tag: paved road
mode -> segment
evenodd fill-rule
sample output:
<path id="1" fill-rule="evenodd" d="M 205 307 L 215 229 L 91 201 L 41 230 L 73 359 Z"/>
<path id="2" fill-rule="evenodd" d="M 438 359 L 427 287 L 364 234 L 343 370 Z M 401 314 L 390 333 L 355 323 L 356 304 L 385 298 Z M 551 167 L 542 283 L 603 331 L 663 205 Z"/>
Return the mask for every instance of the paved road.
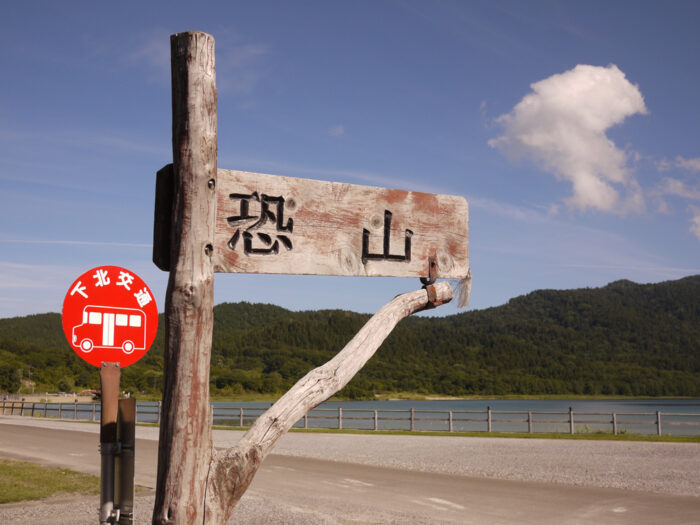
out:
<path id="1" fill-rule="evenodd" d="M 290 523 L 422 523 L 508 524 L 512 523 L 565 524 L 592 523 L 621 524 L 667 523 L 680 524 L 700 523 L 700 498 L 625 490 L 521 481 L 487 479 L 289 456 L 271 455 L 264 463 L 241 504 L 242 509 L 248 507 L 247 518 L 235 523 L 262 523 L 273 519 Z M 99 475 L 96 425 L 76 425 L 81 431 L 34 427 L 0 419 L 0 455 L 34 460 L 43 463 L 63 466 Z M 148 487 L 155 487 L 157 442 L 151 439 L 137 439 L 136 483 Z M 263 520 L 261 512 L 270 512 L 270 507 L 292 512 L 295 517 L 267 517 Z M 4 520 L 0 505 L 0 521 Z"/>

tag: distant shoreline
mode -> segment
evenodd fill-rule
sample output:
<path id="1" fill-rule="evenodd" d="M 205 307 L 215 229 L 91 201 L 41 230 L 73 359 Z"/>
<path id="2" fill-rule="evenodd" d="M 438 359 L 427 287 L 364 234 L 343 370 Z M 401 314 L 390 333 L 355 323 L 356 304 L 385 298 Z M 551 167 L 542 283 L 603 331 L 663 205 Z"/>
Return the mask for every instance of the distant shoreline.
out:
<path id="1" fill-rule="evenodd" d="M 642 400 L 660 401 L 665 400 L 687 400 L 700 399 L 695 397 L 665 396 L 637 396 L 556 394 L 558 395 L 492 395 L 450 396 L 423 394 L 403 392 L 377 394 L 373 398 L 361 399 L 352 399 L 344 397 L 333 397 L 327 401 L 463 401 L 486 400 L 576 400 L 605 400 L 609 401 Z M 77 403 L 89 403 L 95 401 L 92 396 L 80 396 L 73 394 L 60 395 L 43 393 L 35 394 L 13 394 L 9 400 L 39 403 L 47 402 L 52 403 L 72 403 L 77 399 Z M 213 396 L 209 399 L 213 402 L 275 402 L 283 393 L 269 395 Z M 158 401 L 162 399 L 160 395 L 134 393 L 133 397 L 140 401 Z M 0 400 L 4 397 L 7 393 L 0 393 Z"/>

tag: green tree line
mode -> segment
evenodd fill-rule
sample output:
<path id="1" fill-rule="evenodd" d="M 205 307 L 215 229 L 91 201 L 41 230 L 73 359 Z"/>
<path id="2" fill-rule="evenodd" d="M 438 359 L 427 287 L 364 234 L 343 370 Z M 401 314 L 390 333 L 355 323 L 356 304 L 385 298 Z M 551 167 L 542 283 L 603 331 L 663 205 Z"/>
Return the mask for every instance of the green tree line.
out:
<path id="1" fill-rule="evenodd" d="M 678 280 L 644 285 L 619 280 L 604 287 L 562 291 L 541 290 L 513 299 L 501 306 L 444 317 L 413 317 L 402 321 L 360 373 L 340 394 L 355 400 L 393 392 L 462 396 L 471 395 L 568 395 L 700 396 L 700 275 Z M 350 340 L 370 316 L 341 310 L 294 312 L 275 306 L 242 302 L 218 304 L 214 310 L 214 328 L 210 382 L 213 395 L 280 394 L 311 369 L 327 361 Z M 99 387 L 98 371 L 77 357 L 64 338 L 58 313 L 0 319 L 0 392 L 76 391 Z M 163 378 L 163 318 L 152 350 L 142 360 L 122 371 L 122 388 L 137 393 L 159 394 Z"/>

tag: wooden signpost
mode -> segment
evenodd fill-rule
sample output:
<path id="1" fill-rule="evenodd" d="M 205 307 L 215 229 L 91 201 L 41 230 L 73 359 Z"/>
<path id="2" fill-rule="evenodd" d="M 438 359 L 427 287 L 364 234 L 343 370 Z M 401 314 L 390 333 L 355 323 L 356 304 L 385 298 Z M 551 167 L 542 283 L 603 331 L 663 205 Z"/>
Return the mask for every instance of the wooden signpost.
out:
<path id="1" fill-rule="evenodd" d="M 216 215 L 211 257 L 214 271 L 247 273 L 444 278 L 464 278 L 468 272 L 468 205 L 463 197 L 434 194 L 230 170 L 217 169 L 216 186 Z M 172 167 L 166 167 L 161 171 L 156 214 L 157 219 L 167 216 L 172 208 Z M 155 238 L 156 262 L 161 269 L 170 270 L 169 260 L 159 254 L 169 254 L 169 232 L 164 228 Z"/>
<path id="2" fill-rule="evenodd" d="M 467 233 L 467 203 L 463 197 L 440 195 L 219 169 L 217 185 L 217 208 L 213 261 L 215 271 L 228 272 L 371 276 L 429 277 L 428 261 L 433 256 L 437 262 L 436 277 L 464 278 L 468 270 Z"/>
<path id="3" fill-rule="evenodd" d="M 166 329 L 163 406 L 160 433 L 157 487 L 153 524 L 225 523 L 259 467 L 279 438 L 311 409 L 343 388 L 370 358 L 399 321 L 412 313 L 450 301 L 453 293 L 448 282 L 435 283 L 436 277 L 469 279 L 468 208 L 464 198 L 217 169 L 217 111 L 213 37 L 197 31 L 171 35 L 173 131 L 173 163 L 157 173 L 153 261 L 161 269 L 170 272 L 166 300 Z M 226 272 L 420 277 L 424 288 L 396 297 L 381 309 L 331 361 L 309 372 L 256 421 L 238 443 L 227 451 L 213 451 L 209 394 L 209 374 L 213 320 L 213 272 Z"/>

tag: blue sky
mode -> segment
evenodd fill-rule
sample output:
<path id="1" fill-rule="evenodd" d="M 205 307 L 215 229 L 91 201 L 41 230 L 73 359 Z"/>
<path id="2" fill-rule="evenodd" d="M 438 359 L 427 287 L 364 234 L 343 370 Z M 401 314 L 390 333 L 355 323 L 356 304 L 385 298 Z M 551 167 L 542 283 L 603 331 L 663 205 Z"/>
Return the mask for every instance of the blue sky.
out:
<path id="1" fill-rule="evenodd" d="M 87 269 L 101 265 L 123 266 L 136 272 L 152 287 L 162 311 L 167 276 L 151 263 L 155 171 L 171 161 L 169 34 L 192 29 L 208 32 L 216 38 L 219 167 L 466 196 L 470 206 L 470 261 L 474 277 L 470 308 L 486 308 L 536 289 L 595 287 L 623 278 L 646 284 L 700 273 L 700 38 L 697 32 L 698 2 L 393 2 L 35 2 L 6 3 L 0 27 L 0 318 L 60 310 L 68 285 Z M 399 293 L 420 287 L 417 279 L 313 277 L 216 274 L 215 301 L 269 302 L 293 309 L 343 308 L 370 313 Z M 455 304 L 434 313 L 457 313 Z"/>

